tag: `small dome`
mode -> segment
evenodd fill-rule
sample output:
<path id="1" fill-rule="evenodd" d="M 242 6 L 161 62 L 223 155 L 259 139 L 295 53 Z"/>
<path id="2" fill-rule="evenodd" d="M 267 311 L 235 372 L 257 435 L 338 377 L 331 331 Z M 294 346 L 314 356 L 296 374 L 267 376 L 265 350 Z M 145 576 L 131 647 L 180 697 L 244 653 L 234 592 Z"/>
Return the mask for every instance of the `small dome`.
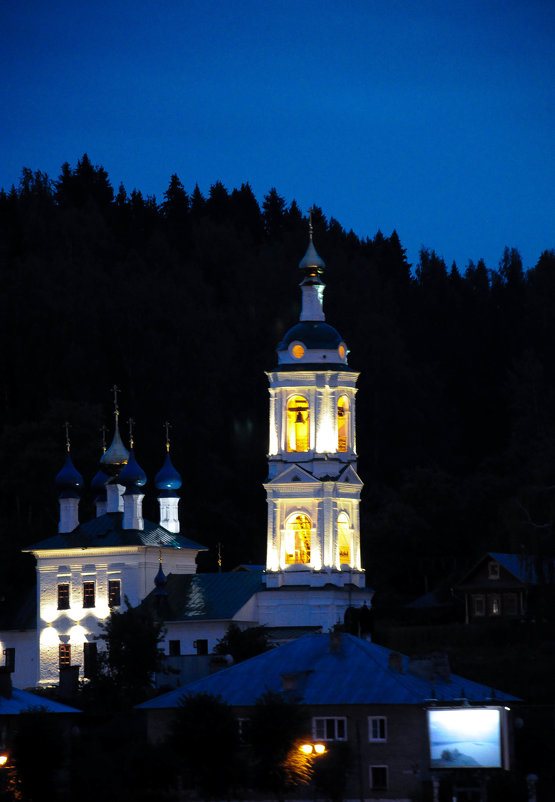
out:
<path id="1" fill-rule="evenodd" d="M 105 487 L 107 483 L 110 479 L 109 475 L 101 469 L 99 469 L 93 478 L 91 482 L 91 489 L 98 493 L 105 491 Z"/>
<path id="2" fill-rule="evenodd" d="M 182 480 L 180 475 L 176 470 L 173 465 L 168 451 L 163 465 L 161 469 L 155 476 L 155 485 L 158 490 L 169 490 L 174 491 L 180 488 L 182 484 Z"/>
<path id="3" fill-rule="evenodd" d="M 128 460 L 119 473 L 118 480 L 119 483 L 128 488 L 138 488 L 144 486 L 147 480 L 146 474 L 138 464 L 135 458 L 132 448 L 129 453 Z"/>
<path id="4" fill-rule="evenodd" d="M 291 342 L 298 341 L 304 344 L 307 349 L 331 349 L 338 348 L 342 341 L 341 336 L 337 330 L 325 322 L 319 321 L 307 321 L 298 323 L 287 332 L 278 347 L 278 351 L 286 350 Z"/>
<path id="5" fill-rule="evenodd" d="M 311 238 L 306 252 L 299 264 L 299 268 L 305 270 L 315 269 L 318 271 L 325 269 L 326 265 L 317 252 Z"/>
<path id="6" fill-rule="evenodd" d="M 83 478 L 73 465 L 70 454 L 68 451 L 64 465 L 57 475 L 55 479 L 56 486 L 62 491 L 80 491 L 83 487 Z"/>
<path id="7" fill-rule="evenodd" d="M 100 460 L 101 467 L 112 477 L 118 476 L 119 472 L 126 463 L 129 458 L 129 452 L 125 447 L 121 438 L 118 425 L 116 421 L 114 436 L 111 445 L 103 455 Z"/>
<path id="8" fill-rule="evenodd" d="M 165 587 L 167 583 L 167 578 L 163 571 L 162 567 L 162 563 L 160 563 L 158 571 L 155 577 L 154 582 L 156 588 L 155 595 L 159 596 L 166 595 Z"/>

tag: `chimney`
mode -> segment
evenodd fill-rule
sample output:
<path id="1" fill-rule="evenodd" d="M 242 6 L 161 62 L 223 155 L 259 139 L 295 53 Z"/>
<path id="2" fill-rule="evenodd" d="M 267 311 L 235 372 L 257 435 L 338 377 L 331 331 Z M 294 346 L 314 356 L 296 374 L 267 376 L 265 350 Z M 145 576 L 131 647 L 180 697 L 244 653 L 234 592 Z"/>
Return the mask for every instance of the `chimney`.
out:
<path id="1" fill-rule="evenodd" d="M 10 699 L 12 696 L 12 683 L 10 671 L 8 666 L 0 666 L 0 696 L 6 699 Z"/>

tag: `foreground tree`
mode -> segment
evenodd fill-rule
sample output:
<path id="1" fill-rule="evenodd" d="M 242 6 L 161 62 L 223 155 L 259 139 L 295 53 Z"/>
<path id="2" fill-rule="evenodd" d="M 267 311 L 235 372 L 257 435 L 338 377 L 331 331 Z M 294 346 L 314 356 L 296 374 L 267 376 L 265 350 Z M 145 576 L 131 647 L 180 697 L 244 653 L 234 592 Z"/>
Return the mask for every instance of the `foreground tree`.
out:
<path id="1" fill-rule="evenodd" d="M 238 625 L 232 622 L 229 626 L 224 637 L 218 641 L 213 650 L 214 653 L 220 655 L 231 655 L 235 663 L 248 659 L 269 650 L 271 647 L 267 631 L 264 626 L 250 627 L 242 631 Z"/>

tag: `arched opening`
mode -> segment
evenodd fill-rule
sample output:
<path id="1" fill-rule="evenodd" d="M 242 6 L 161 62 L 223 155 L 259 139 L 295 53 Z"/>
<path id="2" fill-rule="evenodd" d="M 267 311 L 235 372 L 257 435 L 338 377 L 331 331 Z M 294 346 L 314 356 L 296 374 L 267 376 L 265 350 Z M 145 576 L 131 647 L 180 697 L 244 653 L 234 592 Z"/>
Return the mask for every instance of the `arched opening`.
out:
<path id="1" fill-rule="evenodd" d="M 300 513 L 295 513 L 288 518 L 285 529 L 285 561 L 286 565 L 299 564 L 310 564 L 311 540 L 312 521 L 306 514 Z"/>
<path id="2" fill-rule="evenodd" d="M 287 452 L 305 452 L 309 450 L 309 407 L 307 399 L 301 396 L 295 396 L 289 399 L 287 407 Z"/>
<path id="3" fill-rule="evenodd" d="M 349 517 L 344 511 L 338 514 L 338 533 L 339 555 L 340 564 L 351 564 L 351 533 Z"/>
<path id="4" fill-rule="evenodd" d="M 337 448 L 338 452 L 347 452 L 349 439 L 349 404 L 347 396 L 342 396 L 338 399 L 337 410 L 337 427 L 338 437 Z"/>

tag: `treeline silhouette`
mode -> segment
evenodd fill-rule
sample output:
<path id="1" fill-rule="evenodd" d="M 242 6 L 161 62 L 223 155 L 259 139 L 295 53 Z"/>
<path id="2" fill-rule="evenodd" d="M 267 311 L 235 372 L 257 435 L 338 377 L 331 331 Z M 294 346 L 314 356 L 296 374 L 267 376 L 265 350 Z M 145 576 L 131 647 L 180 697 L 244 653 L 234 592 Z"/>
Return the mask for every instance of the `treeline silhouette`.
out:
<path id="1" fill-rule="evenodd" d="M 59 513 L 54 478 L 64 461 L 64 422 L 69 420 L 73 463 L 90 483 L 102 451 L 101 426 L 113 427 L 111 386 L 119 385 L 122 435 L 133 416 L 136 457 L 149 476 L 144 507 L 146 517 L 157 518 L 153 479 L 165 456 L 164 421 L 169 420 L 173 462 L 184 477 L 180 507 L 182 530 L 211 549 L 201 567 L 214 571 L 219 543 L 226 570 L 241 562 L 264 563 L 266 542 L 264 482 L 268 431 L 268 394 L 264 371 L 276 366 L 275 346 L 298 317 L 300 300 L 298 264 L 307 247 L 307 218 L 295 202 L 287 203 L 273 187 L 259 205 L 248 183 L 230 192 L 218 181 L 204 197 L 197 185 L 189 192 L 174 174 L 162 201 L 120 188 L 115 193 L 105 170 L 84 155 L 74 168 L 65 163 L 57 180 L 24 168 L 19 186 L 0 192 L 1 350 L 0 578 L 7 593 L 28 569 L 16 559 L 20 548 L 55 533 Z M 552 555 L 555 469 L 555 251 L 544 251 L 536 265 L 523 267 L 518 250 L 506 248 L 497 266 L 469 262 L 463 271 L 448 265 L 432 250 L 422 249 L 418 264 L 411 267 L 396 232 L 363 240 L 315 207 L 312 215 L 316 248 L 327 264 L 325 312 L 351 349 L 350 364 L 361 371 L 357 401 L 359 470 L 365 485 L 361 512 L 363 553 L 369 583 L 385 596 L 407 598 L 450 582 L 487 549 Z M 81 520 L 93 514 L 92 493 L 86 490 L 81 505 Z"/>

